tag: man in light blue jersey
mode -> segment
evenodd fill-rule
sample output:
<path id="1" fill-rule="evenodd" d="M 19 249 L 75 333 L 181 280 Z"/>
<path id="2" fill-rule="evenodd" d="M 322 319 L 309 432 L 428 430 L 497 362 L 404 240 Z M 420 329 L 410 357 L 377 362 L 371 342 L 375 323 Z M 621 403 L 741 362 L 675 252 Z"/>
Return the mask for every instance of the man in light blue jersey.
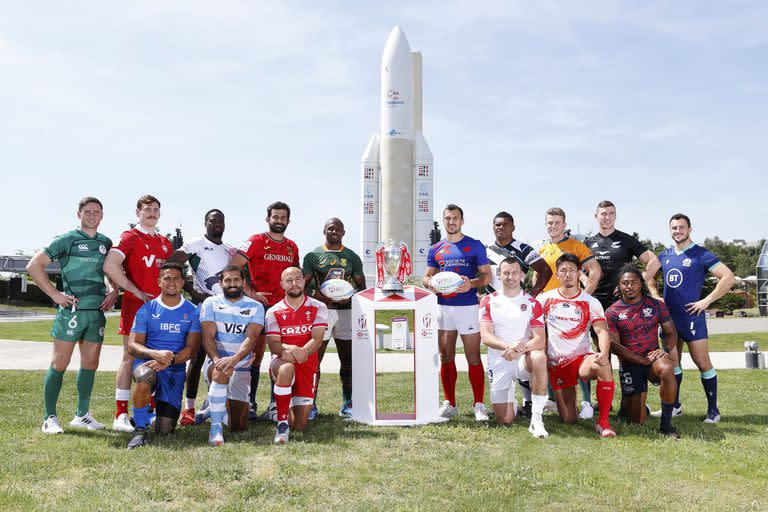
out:
<path id="1" fill-rule="evenodd" d="M 229 264 L 220 272 L 220 283 L 223 293 L 207 298 L 202 304 L 200 313 L 203 347 L 207 355 L 203 368 L 206 381 L 209 385 L 208 399 L 211 424 L 208 444 L 219 447 L 224 442 L 222 425 L 227 415 L 230 431 L 237 432 L 245 430 L 249 410 L 250 372 L 255 344 L 264 326 L 264 308 L 262 304 L 244 294 L 245 275 L 241 267 Z"/>
<path id="2" fill-rule="evenodd" d="M 147 441 L 147 431 L 150 421 L 148 409 L 151 393 L 155 391 L 156 413 L 155 429 L 160 435 L 174 431 L 181 411 L 182 393 L 186 376 L 185 364 L 196 352 L 200 343 L 200 327 L 197 307 L 184 299 L 181 293 L 184 282 L 183 267 L 179 264 L 166 262 L 160 268 L 158 281 L 160 289 L 160 296 L 143 304 L 137 312 L 130 333 L 127 348 L 129 354 L 135 358 L 133 365 L 133 378 L 136 383 L 132 396 L 135 427 L 134 435 L 127 447 L 132 449 L 144 446 Z"/>
<path id="3" fill-rule="evenodd" d="M 717 403 L 717 377 L 709 356 L 708 339 L 705 311 L 710 305 L 728 292 L 735 283 L 735 277 L 731 270 L 707 249 L 694 243 L 689 236 L 692 231 L 689 217 L 679 212 L 671 217 L 669 225 L 674 245 L 667 248 L 659 256 L 664 278 L 664 288 L 663 297 L 678 333 L 677 353 L 681 355 L 683 342 L 687 343 L 691 357 L 701 373 L 701 380 L 708 402 L 708 409 L 704 423 L 716 423 L 720 421 L 720 415 Z M 674 405 L 673 416 L 678 416 L 683 413 L 679 399 L 679 391 L 682 378 L 682 370 L 678 360 L 674 371 L 678 384 L 677 398 Z M 719 280 L 712 292 L 705 297 L 701 297 L 704 282 L 709 272 Z"/>

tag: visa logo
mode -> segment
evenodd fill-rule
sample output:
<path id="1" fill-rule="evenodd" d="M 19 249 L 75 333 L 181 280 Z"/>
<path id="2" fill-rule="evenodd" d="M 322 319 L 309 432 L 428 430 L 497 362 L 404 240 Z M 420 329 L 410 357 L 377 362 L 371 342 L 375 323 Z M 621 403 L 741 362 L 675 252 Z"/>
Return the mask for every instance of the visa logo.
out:
<path id="1" fill-rule="evenodd" d="M 224 323 L 225 332 L 232 334 L 241 334 L 245 333 L 246 329 L 246 325 L 242 324 L 238 324 Z"/>

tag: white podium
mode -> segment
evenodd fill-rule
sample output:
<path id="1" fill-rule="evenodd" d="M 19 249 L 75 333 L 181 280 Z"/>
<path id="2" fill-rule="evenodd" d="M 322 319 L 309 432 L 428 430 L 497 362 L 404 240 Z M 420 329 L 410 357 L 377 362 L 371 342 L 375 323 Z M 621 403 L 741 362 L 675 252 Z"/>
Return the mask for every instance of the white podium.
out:
<path id="1" fill-rule="evenodd" d="M 437 300 L 433 293 L 418 287 L 406 286 L 402 293 L 384 294 L 380 289 L 372 287 L 354 295 L 352 301 L 352 359 L 353 367 L 352 420 L 369 425 L 382 426 L 404 426 L 443 422 L 448 420 L 438 416 L 439 402 L 439 362 L 437 338 Z M 377 335 L 376 311 L 413 311 L 413 329 L 411 344 L 413 351 L 414 395 L 413 412 L 397 413 L 383 413 L 378 411 L 376 365 Z M 402 319 L 393 317 L 393 321 Z"/>

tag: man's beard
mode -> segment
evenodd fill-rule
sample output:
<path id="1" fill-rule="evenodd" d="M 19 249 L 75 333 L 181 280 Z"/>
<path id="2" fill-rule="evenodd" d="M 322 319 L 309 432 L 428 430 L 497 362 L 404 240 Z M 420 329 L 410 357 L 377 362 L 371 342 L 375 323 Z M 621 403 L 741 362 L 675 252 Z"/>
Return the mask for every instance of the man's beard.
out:
<path id="1" fill-rule="evenodd" d="M 225 298 L 232 299 L 239 298 L 242 296 L 243 292 L 243 288 L 238 288 L 233 287 L 231 288 L 224 289 L 224 294 Z"/>

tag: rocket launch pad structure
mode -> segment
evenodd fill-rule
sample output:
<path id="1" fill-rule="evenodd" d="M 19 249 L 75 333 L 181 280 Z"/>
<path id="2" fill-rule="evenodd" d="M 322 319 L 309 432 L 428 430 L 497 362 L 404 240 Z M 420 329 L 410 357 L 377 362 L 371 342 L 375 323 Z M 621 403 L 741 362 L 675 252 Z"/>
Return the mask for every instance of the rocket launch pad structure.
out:
<path id="1" fill-rule="evenodd" d="M 422 60 L 420 52 L 412 52 L 408 41 L 400 27 L 395 26 L 385 44 L 381 62 L 380 131 L 372 135 L 361 159 L 362 183 L 362 259 L 367 282 L 375 282 L 375 251 L 379 242 L 391 240 L 406 242 L 412 255 L 413 275 L 422 275 L 425 269 L 433 220 L 433 157 L 422 132 Z"/>

